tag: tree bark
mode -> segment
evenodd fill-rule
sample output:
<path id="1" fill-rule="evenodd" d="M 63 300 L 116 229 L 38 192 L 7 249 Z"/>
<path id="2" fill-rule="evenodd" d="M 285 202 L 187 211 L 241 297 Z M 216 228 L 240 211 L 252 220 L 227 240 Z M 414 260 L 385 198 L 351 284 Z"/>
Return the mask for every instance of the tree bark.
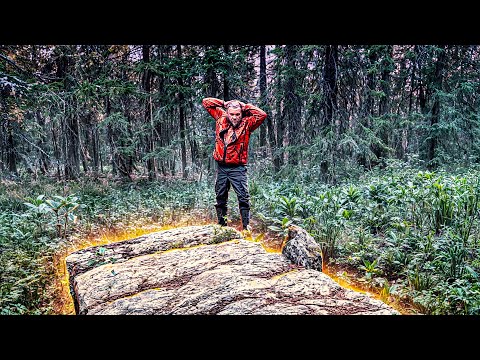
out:
<path id="1" fill-rule="evenodd" d="M 155 161 L 154 152 L 154 129 L 152 115 L 152 110 L 151 87 L 152 76 L 151 72 L 148 67 L 150 60 L 150 45 L 142 45 L 142 60 L 147 66 L 143 73 L 143 88 L 146 94 L 144 109 L 144 119 L 148 129 L 149 129 L 146 136 L 146 150 L 148 158 L 146 162 L 147 166 L 148 177 L 149 181 L 153 181 L 156 177 Z"/>
<path id="2" fill-rule="evenodd" d="M 260 49 L 260 66 L 259 79 L 260 101 L 260 108 L 267 112 L 268 107 L 267 98 L 267 86 L 266 63 L 266 46 L 261 44 Z M 266 138 L 266 132 L 267 126 L 260 126 L 259 144 L 260 146 L 261 152 L 263 159 L 267 155 L 266 148 L 267 143 Z"/>
<path id="3" fill-rule="evenodd" d="M 437 145 L 438 139 L 438 134 L 437 125 L 439 122 L 441 107 L 440 97 L 439 93 L 442 89 L 443 81 L 443 72 L 445 67 L 446 51 L 445 46 L 441 46 L 439 51 L 437 60 L 435 64 L 435 72 L 433 82 L 433 102 L 431 114 L 430 119 L 430 134 L 428 144 L 428 168 L 431 169 L 435 168 L 438 164 L 435 158 L 435 153 Z"/>
<path id="4" fill-rule="evenodd" d="M 35 113 L 38 123 L 41 129 L 42 129 L 40 137 L 37 143 L 37 148 L 42 149 L 47 142 L 47 137 L 45 131 L 46 131 L 45 120 L 42 115 L 41 111 L 38 108 Z M 47 175 L 49 168 L 49 160 L 46 152 L 40 150 L 38 154 L 39 158 L 40 171 L 42 175 Z"/>
<path id="5" fill-rule="evenodd" d="M 230 53 L 230 45 L 224 45 L 225 63 L 227 64 L 225 70 L 224 68 L 223 81 L 223 97 L 224 101 L 232 100 L 230 98 L 229 85 L 228 76 L 230 73 L 230 69 L 228 64 Z"/>
<path id="6" fill-rule="evenodd" d="M 283 150 L 284 144 L 284 139 L 285 121 L 284 123 L 281 110 L 282 100 L 280 97 L 276 96 L 275 103 L 275 112 L 277 117 L 276 136 L 276 147 L 274 155 L 274 171 L 278 173 L 284 162 L 284 154 Z M 276 87 L 278 93 L 282 93 L 282 82 L 280 74 L 282 69 L 281 64 L 277 63 L 275 70 L 277 74 L 276 81 Z"/>
<path id="7" fill-rule="evenodd" d="M 287 73 L 285 83 L 284 121 L 287 125 L 288 133 L 289 154 L 288 159 L 289 164 L 294 165 L 298 164 L 298 160 L 301 156 L 300 148 L 298 148 L 301 142 L 301 108 L 300 99 L 298 93 L 298 82 L 296 69 L 297 63 L 298 50 L 297 45 L 286 45 L 286 59 Z"/>
<path id="8" fill-rule="evenodd" d="M 184 85 L 182 76 L 184 75 L 180 72 L 178 79 L 180 89 L 178 93 L 179 109 L 179 118 L 181 153 L 181 162 L 182 168 L 181 170 L 183 179 L 186 179 L 188 174 L 186 170 L 187 164 L 186 154 L 185 131 L 186 131 L 185 126 L 185 100 L 183 90 Z M 177 57 L 180 64 L 182 60 L 182 52 L 181 45 L 177 45 Z"/>
<path id="9" fill-rule="evenodd" d="M 16 158 L 15 143 L 13 135 L 13 124 L 10 120 L 7 123 L 7 162 L 9 171 L 11 174 L 18 175 L 17 164 Z"/>
<path id="10" fill-rule="evenodd" d="M 10 90 L 5 89 L 0 92 L 0 108 L 1 112 L 0 114 L 2 121 L 2 133 L 0 133 L 2 135 L 1 141 L 2 149 L 5 149 L 5 153 L 1 156 L 5 158 L 7 170 L 12 174 L 17 175 L 18 174 L 16 157 L 15 144 L 13 133 L 13 122 L 10 118 L 10 108 L 8 98 L 10 95 Z M 4 166 L 0 157 L 1 169 L 3 170 Z"/>
<path id="11" fill-rule="evenodd" d="M 337 96 L 338 90 L 337 79 L 338 49 L 338 45 L 327 45 L 325 49 L 325 55 L 323 73 L 322 75 L 323 79 L 323 94 L 325 99 L 323 103 L 324 113 L 324 120 L 321 124 L 321 131 L 323 132 L 329 127 L 333 128 L 336 124 L 334 122 L 334 113 L 336 112 L 337 104 Z M 320 167 L 321 173 L 324 175 L 328 173 L 329 167 L 330 165 L 328 159 L 321 160 Z M 341 122 L 337 127 L 337 134 L 340 133 Z"/>
<path id="12" fill-rule="evenodd" d="M 327 45 L 325 49 L 325 58 L 323 72 L 324 86 L 323 90 L 324 96 L 324 101 L 323 105 L 325 112 L 325 120 L 322 125 L 325 126 L 333 126 L 333 117 L 336 110 L 337 104 L 337 95 L 338 91 L 337 80 L 338 47 L 337 45 Z"/>
<path id="13" fill-rule="evenodd" d="M 79 128 L 77 118 L 77 102 L 76 97 L 72 90 L 74 86 L 73 81 L 74 75 L 73 70 L 75 65 L 73 56 L 75 52 L 74 48 L 70 46 L 61 46 L 59 54 L 57 58 L 57 78 L 62 79 L 67 99 L 66 101 L 67 105 L 65 116 L 63 129 L 64 133 L 64 169 L 65 179 L 70 180 L 77 179 L 80 173 L 79 140 Z"/>

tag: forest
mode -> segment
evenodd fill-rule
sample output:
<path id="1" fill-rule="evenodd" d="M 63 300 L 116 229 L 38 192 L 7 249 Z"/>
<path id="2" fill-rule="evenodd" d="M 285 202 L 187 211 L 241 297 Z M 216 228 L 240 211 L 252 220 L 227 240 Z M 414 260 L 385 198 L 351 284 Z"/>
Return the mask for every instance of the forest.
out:
<path id="1" fill-rule="evenodd" d="M 214 158 L 215 122 L 202 106 L 202 98 L 209 97 L 255 104 L 269 115 L 250 138 L 248 169 L 254 233 L 269 238 L 282 238 L 291 223 L 305 228 L 321 246 L 324 266 L 334 268 L 338 278 L 377 293 L 386 303 L 400 304 L 412 314 L 447 315 L 480 315 L 480 233 L 479 208 L 480 142 L 476 141 L 480 130 L 480 45 L 294 45 L 183 45 L 80 45 L 0 45 L 0 315 L 70 314 L 62 260 L 69 251 L 94 244 L 127 238 L 160 228 L 216 222 L 214 185 L 216 164 Z M 229 196 L 229 221 L 236 227 L 240 220 L 234 191 Z"/>

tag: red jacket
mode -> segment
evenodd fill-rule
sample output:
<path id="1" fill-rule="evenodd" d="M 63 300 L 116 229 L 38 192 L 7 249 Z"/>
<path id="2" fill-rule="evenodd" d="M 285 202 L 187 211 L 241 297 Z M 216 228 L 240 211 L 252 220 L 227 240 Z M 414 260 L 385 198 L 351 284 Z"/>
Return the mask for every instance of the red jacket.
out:
<path id="1" fill-rule="evenodd" d="M 251 133 L 260 126 L 267 116 L 265 112 L 259 108 L 249 103 L 242 108 L 242 119 L 237 127 L 233 129 L 233 126 L 227 117 L 227 113 L 224 107 L 224 101 L 216 98 L 205 98 L 202 102 L 203 106 L 216 121 L 215 142 L 215 146 L 213 156 L 216 161 L 227 164 L 236 165 L 243 165 L 247 164 L 249 139 Z"/>

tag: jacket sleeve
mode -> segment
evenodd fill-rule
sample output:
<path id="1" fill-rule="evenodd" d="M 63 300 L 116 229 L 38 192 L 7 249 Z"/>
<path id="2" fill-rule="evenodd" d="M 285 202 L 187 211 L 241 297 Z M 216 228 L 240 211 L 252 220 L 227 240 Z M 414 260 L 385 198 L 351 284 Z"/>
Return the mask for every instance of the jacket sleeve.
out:
<path id="1" fill-rule="evenodd" d="M 267 115 L 263 110 L 252 104 L 248 103 L 243 107 L 243 112 L 245 117 L 247 117 L 247 120 L 249 124 L 250 131 L 253 131 L 260 126 L 265 119 L 266 119 Z"/>
<path id="2" fill-rule="evenodd" d="M 219 117 L 220 117 L 225 113 L 224 106 L 224 102 L 223 100 L 211 97 L 207 97 L 202 100 L 202 104 L 203 106 L 216 121 Z"/>

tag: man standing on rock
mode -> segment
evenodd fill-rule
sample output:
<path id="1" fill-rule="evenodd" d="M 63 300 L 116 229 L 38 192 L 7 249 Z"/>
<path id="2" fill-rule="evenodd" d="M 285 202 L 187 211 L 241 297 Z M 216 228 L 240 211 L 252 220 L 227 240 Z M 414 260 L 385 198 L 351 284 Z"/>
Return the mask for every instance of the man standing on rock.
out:
<path id="1" fill-rule="evenodd" d="M 265 112 L 252 104 L 234 100 L 225 101 L 211 97 L 202 99 L 203 106 L 216 121 L 215 144 L 213 156 L 217 163 L 215 190 L 216 196 L 216 212 L 219 225 L 226 226 L 228 192 L 232 186 L 237 196 L 243 229 L 250 231 L 250 197 L 248 188 L 247 167 L 249 138 L 251 133 L 260 126 L 267 116 Z"/>

